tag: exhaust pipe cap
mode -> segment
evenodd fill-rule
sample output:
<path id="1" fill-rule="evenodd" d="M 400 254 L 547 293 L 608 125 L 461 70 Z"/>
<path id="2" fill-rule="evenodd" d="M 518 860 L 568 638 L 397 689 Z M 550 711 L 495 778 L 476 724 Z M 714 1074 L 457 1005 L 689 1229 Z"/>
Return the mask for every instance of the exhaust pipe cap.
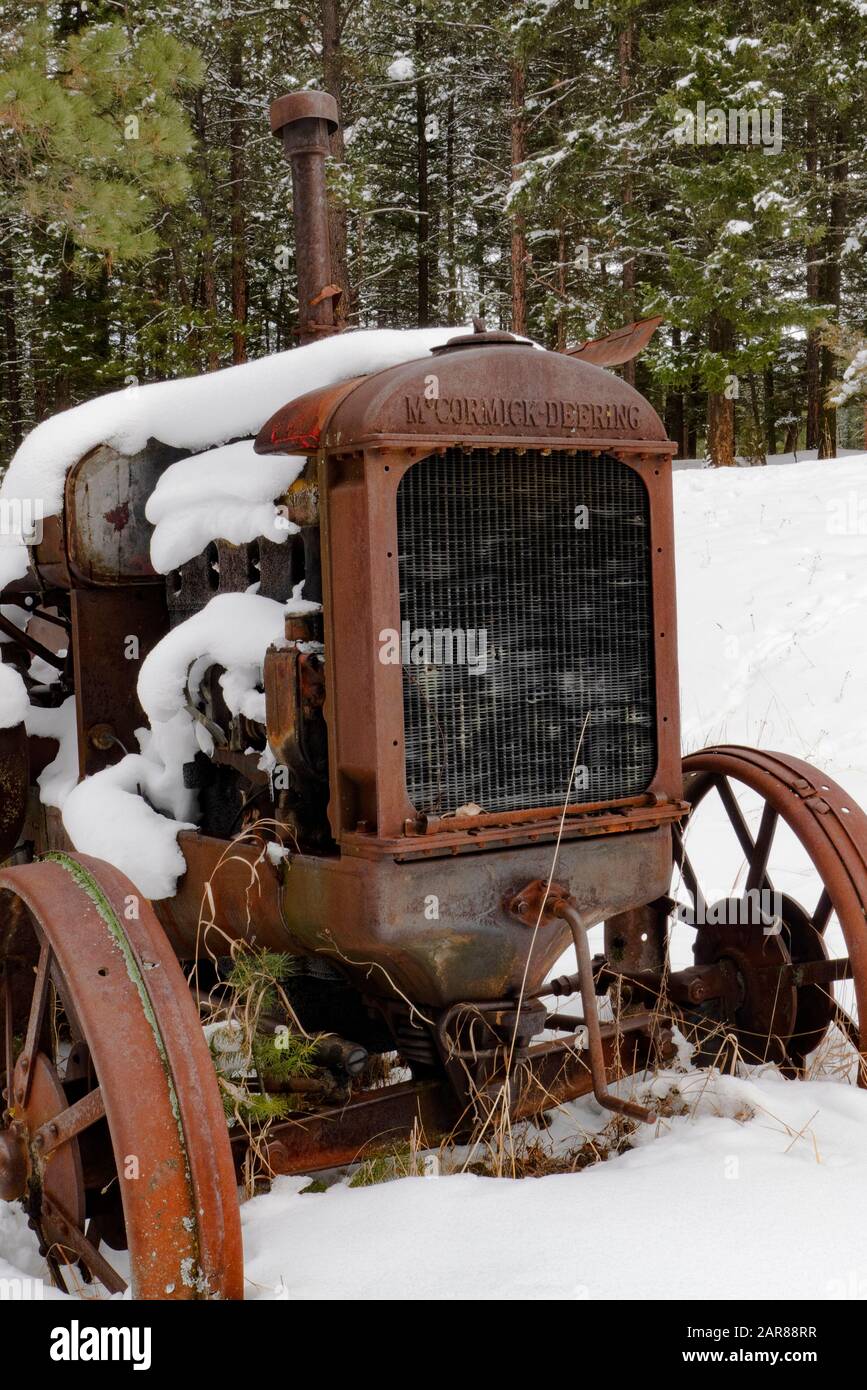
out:
<path id="1" fill-rule="evenodd" d="M 326 92 L 317 90 L 305 90 L 284 95 L 276 99 L 270 106 L 270 128 L 275 137 L 281 137 L 284 127 L 304 119 L 315 119 L 325 121 L 329 129 L 329 134 L 338 127 L 339 117 L 337 104 L 333 96 Z"/>

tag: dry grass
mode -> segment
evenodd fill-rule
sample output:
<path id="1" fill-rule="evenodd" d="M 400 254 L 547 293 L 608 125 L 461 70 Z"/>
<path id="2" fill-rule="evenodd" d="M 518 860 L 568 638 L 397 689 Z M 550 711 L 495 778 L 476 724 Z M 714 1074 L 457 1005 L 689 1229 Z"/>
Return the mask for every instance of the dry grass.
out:
<path id="1" fill-rule="evenodd" d="M 832 1024 L 821 1044 L 807 1060 L 805 1080 L 828 1079 L 853 1085 L 857 1084 L 859 1067 L 857 1055 L 850 1041 L 839 1028 Z"/>

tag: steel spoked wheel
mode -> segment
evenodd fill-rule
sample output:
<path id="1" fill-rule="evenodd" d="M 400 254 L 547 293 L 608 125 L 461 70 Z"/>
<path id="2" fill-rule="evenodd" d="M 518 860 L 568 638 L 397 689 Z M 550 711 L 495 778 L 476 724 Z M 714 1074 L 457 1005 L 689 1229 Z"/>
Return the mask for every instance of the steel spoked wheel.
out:
<path id="1" fill-rule="evenodd" d="M 55 1283 L 71 1293 L 97 1281 L 112 1294 L 129 1286 L 134 1297 L 146 1299 L 241 1298 L 243 1275 L 237 1190 L 225 1118 L 209 1053 L 185 979 L 150 905 L 124 876 L 103 862 L 77 855 L 54 855 L 43 861 L 0 871 L 0 1006 L 4 1103 L 0 1143 L 0 1198 L 23 1203 Z"/>
<path id="2" fill-rule="evenodd" d="M 867 817 L 833 780 L 800 759 L 736 746 L 720 746 L 691 755 L 684 762 L 684 796 L 692 808 L 688 823 L 674 834 L 675 873 L 672 894 L 677 901 L 670 947 L 671 980 L 689 977 L 691 1005 L 681 1015 L 701 1061 L 726 1063 L 735 1052 L 748 1063 L 775 1062 L 789 1075 L 802 1074 L 807 1059 L 831 1035 L 839 1038 L 848 1070 L 867 1085 L 867 1068 L 858 1022 L 867 1005 Z M 684 939 L 691 936 L 692 963 L 685 960 Z"/>

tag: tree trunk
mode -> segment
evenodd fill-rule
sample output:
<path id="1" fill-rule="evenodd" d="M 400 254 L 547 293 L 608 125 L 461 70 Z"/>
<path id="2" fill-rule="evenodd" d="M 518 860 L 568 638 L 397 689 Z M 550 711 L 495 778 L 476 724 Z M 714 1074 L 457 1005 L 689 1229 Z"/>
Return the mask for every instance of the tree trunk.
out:
<path id="1" fill-rule="evenodd" d="M 618 37 L 619 82 L 621 101 L 621 122 L 628 122 L 631 115 L 630 89 L 634 32 L 634 22 L 630 19 Z M 624 321 L 629 322 L 635 320 L 635 261 L 628 248 L 623 262 L 622 279 Z M 621 183 L 622 215 L 624 234 L 627 240 L 631 241 L 631 221 L 633 198 L 633 180 L 628 151 L 624 157 L 624 170 Z M 635 385 L 636 360 L 634 358 L 622 365 L 622 377 L 631 387 Z"/>
<path id="2" fill-rule="evenodd" d="M 232 341 L 232 364 L 243 364 L 247 359 L 245 326 L 247 317 L 246 217 L 244 199 L 245 188 L 244 131 L 243 106 L 241 97 L 244 76 L 243 55 L 243 25 L 238 19 L 231 29 L 229 77 L 231 91 L 229 136 L 230 144 L 230 228 L 231 250 L 231 299 L 233 326 Z"/>
<path id="3" fill-rule="evenodd" d="M 707 406 L 707 454 L 712 466 L 735 466 L 734 443 L 734 417 L 733 402 L 717 393 L 709 392 Z"/>
<path id="4" fill-rule="evenodd" d="M 783 454 L 797 453 L 800 430 L 800 399 L 793 390 L 789 406 L 789 415 L 795 417 L 787 426 L 786 433 L 783 444 Z"/>
<path id="5" fill-rule="evenodd" d="M 323 87 L 335 100 L 338 108 L 338 126 L 330 137 L 331 157 L 342 164 L 345 153 L 343 130 L 343 56 L 341 46 L 341 23 L 338 0 L 321 0 Z M 342 293 L 334 304 L 335 322 L 341 327 L 355 309 L 349 280 L 347 254 L 347 212 L 344 206 L 336 205 L 332 198 L 329 202 L 329 231 L 333 281 L 341 287 Z"/>
<path id="6" fill-rule="evenodd" d="M 555 348 L 561 352 L 565 350 L 567 337 L 567 267 L 566 263 L 567 251 L 566 233 L 562 221 L 558 225 L 557 246 L 556 286 L 559 300 L 556 325 Z"/>
<path id="7" fill-rule="evenodd" d="M 666 404 L 665 417 L 666 429 L 669 437 L 677 443 L 677 450 L 680 457 L 685 457 L 685 404 L 684 391 L 672 388 L 666 392 Z M 682 345 L 682 330 L 678 327 L 672 327 L 672 344 L 675 355 L 679 355 Z"/>
<path id="8" fill-rule="evenodd" d="M 74 274 L 62 251 L 58 277 L 57 312 L 61 323 L 74 322 Z M 65 362 L 56 374 L 54 385 L 54 411 L 66 410 L 72 403 L 71 383 L 69 369 Z M 73 249 L 70 245 L 67 250 L 72 254 Z"/>
<path id="9" fill-rule="evenodd" d="M 683 458 L 698 458 L 698 433 L 699 423 L 703 413 L 703 404 L 700 380 L 697 372 L 693 371 L 684 392 L 684 419 Z M 687 352 L 690 361 L 695 361 L 701 346 L 698 333 L 690 333 L 687 340 Z"/>
<path id="10" fill-rule="evenodd" d="M 697 377 L 693 376 L 690 386 L 685 394 L 685 446 L 684 457 L 693 459 L 698 457 L 698 424 L 701 413 L 701 399 L 699 389 L 699 383 Z"/>
<path id="11" fill-rule="evenodd" d="M 764 421 L 767 454 L 777 454 L 776 410 L 774 397 L 775 391 L 775 381 L 773 367 L 765 367 L 763 374 Z"/>
<path id="12" fill-rule="evenodd" d="M 846 155 L 846 134 L 842 129 L 838 118 L 835 134 L 833 164 L 830 173 L 831 193 L 828 238 L 828 258 L 825 270 L 824 285 L 824 301 L 834 306 L 834 322 L 838 325 L 840 321 L 841 297 L 841 255 L 845 236 L 848 201 L 848 161 Z M 836 458 L 836 410 L 828 401 L 828 394 L 835 375 L 836 364 L 833 349 L 823 344 L 820 354 L 819 389 L 819 433 L 818 458 Z"/>
<path id="13" fill-rule="evenodd" d="M 764 446 L 765 436 L 765 425 L 760 408 L 757 380 L 755 372 L 751 370 L 748 377 L 752 423 L 750 435 L 753 442 L 750 451 L 750 461 L 754 463 L 767 464 L 766 450 Z"/>
<path id="14" fill-rule="evenodd" d="M 446 153 L 446 245 L 448 300 L 447 305 L 446 322 L 450 325 L 459 324 L 456 249 L 455 204 L 456 200 L 455 175 L 455 104 L 454 93 L 450 92 L 447 110 Z"/>
<path id="15" fill-rule="evenodd" d="M 196 130 L 199 142 L 199 167 L 202 192 L 201 199 L 201 214 L 205 230 L 202 240 L 200 280 L 200 301 L 210 320 L 206 328 L 207 348 L 207 371 L 219 370 L 220 361 L 214 338 L 217 319 L 217 281 L 214 260 L 213 237 L 214 217 L 211 199 L 211 181 L 207 164 L 207 130 L 203 94 L 197 91 L 194 104 Z"/>
<path id="16" fill-rule="evenodd" d="M 808 331 L 806 346 L 805 374 L 806 380 L 806 449 L 819 448 L 820 408 L 819 330 L 815 328 Z M 805 160 L 808 177 L 814 200 L 817 194 L 818 145 L 817 126 L 817 98 L 809 97 L 806 104 L 806 141 Z M 819 250 L 818 246 L 807 246 L 806 251 L 806 299 L 814 305 L 820 302 Z"/>
<path id="17" fill-rule="evenodd" d="M 21 394 L 21 380 L 15 300 L 14 267 L 11 252 L 12 228 L 5 224 L 0 229 L 0 300 L 2 304 L 2 314 L 4 345 L 5 400 L 9 423 L 10 441 L 13 451 L 20 444 L 23 430 L 23 414 Z"/>
<path id="18" fill-rule="evenodd" d="M 512 216 L 511 233 L 511 326 L 514 333 L 525 335 L 527 330 L 526 277 L 526 250 L 525 219 L 523 213 L 515 211 Z M 526 71 L 522 61 L 515 57 L 511 65 L 511 161 L 512 183 L 519 177 L 519 168 L 526 159 L 526 116 L 525 111 Z"/>
<path id="19" fill-rule="evenodd" d="M 415 41 L 416 71 L 419 75 L 416 82 L 417 189 L 416 249 L 417 253 L 417 321 L 420 327 L 427 326 L 430 321 L 430 241 L 427 129 L 427 88 L 424 76 L 424 36 L 422 24 L 417 23 L 415 27 Z"/>
<path id="20" fill-rule="evenodd" d="M 709 390 L 707 404 L 707 452 L 712 466 L 731 466 L 735 465 L 734 434 L 734 402 L 722 393 Z M 715 314 L 709 322 L 708 345 L 710 351 L 724 355 L 730 352 L 733 346 L 733 331 L 731 323 L 723 317 Z"/>

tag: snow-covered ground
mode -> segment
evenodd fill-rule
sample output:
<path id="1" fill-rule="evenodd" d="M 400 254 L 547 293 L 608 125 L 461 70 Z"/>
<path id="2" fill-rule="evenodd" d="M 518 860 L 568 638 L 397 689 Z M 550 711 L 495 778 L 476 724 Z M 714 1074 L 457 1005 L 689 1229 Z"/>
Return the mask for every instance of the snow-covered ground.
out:
<path id="1" fill-rule="evenodd" d="M 338 1185 L 321 1194 L 301 1194 L 306 1179 L 280 1178 L 269 1195 L 255 1199 L 242 1208 L 249 1297 L 306 1299 L 755 1299 L 867 1297 L 867 1218 L 862 1200 L 867 1169 L 867 1095 L 851 1087 L 822 1082 L 746 1081 L 697 1074 L 659 1078 L 657 1090 L 676 1082 L 695 1115 L 669 1120 L 637 1136 L 638 1147 L 579 1172 L 513 1180 L 461 1174 L 436 1178 L 412 1177 L 365 1188 Z M 556 1121 L 560 1143 L 578 1142 L 602 1123 L 594 1102 L 575 1103 Z"/>
<path id="2" fill-rule="evenodd" d="M 283 1179 L 243 1207 L 249 1297 L 288 1298 L 835 1298 L 867 1298 L 867 1095 L 839 1076 L 790 1083 L 768 1069 L 741 1080 L 691 1072 L 661 1076 L 656 1089 L 680 1088 L 684 1111 L 639 1134 L 632 1150 L 574 1174 L 499 1181 L 463 1173 L 351 1189 L 343 1181 L 323 1193 L 303 1193 L 305 1179 Z M 683 733 L 685 752 L 722 740 L 788 751 L 818 764 L 867 806 L 867 454 L 751 469 L 677 471 L 675 482 Z M 22 1218 L 0 1204 L 0 1276 L 37 1273 L 39 1262 Z M 584 1099 L 559 1113 L 547 1140 L 563 1148 L 579 1143 L 605 1123 L 594 1102 Z M 711 886 L 725 893 L 738 871 L 716 824 L 694 846 Z M 820 890 L 795 846 L 783 843 L 790 853 L 784 887 L 812 907 Z M 677 963 L 690 964 L 690 933 L 683 927 Z M 835 924 L 831 923 L 831 953 L 842 948 Z"/>

